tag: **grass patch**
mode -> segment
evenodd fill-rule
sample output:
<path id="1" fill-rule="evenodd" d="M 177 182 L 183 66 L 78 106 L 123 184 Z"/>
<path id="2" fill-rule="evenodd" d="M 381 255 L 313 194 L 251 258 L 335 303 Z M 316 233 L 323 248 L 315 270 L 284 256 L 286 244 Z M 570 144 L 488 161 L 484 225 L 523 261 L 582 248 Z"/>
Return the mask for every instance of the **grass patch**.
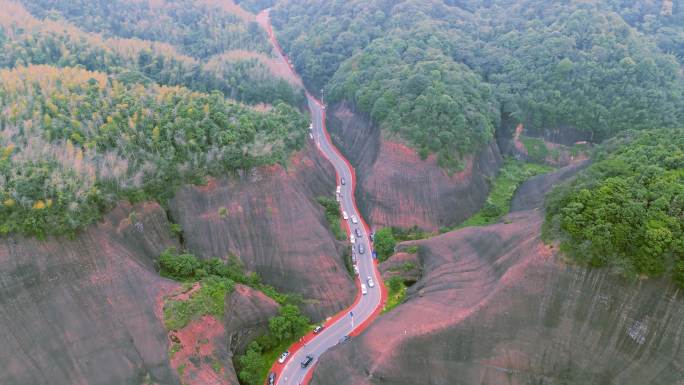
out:
<path id="1" fill-rule="evenodd" d="M 222 369 L 222 365 L 220 361 L 218 360 L 214 360 L 211 365 L 212 369 L 216 374 L 220 374 Z"/>
<path id="2" fill-rule="evenodd" d="M 346 240 L 346 235 L 341 225 L 341 215 L 338 203 L 333 199 L 327 197 L 322 196 L 315 199 L 320 205 L 324 207 L 325 211 L 325 217 L 329 227 L 329 228 L 337 240 Z"/>
<path id="3" fill-rule="evenodd" d="M 495 223 L 502 217 L 508 213 L 510 209 L 510 203 L 515 192 L 520 184 L 531 177 L 540 174 L 549 172 L 554 169 L 550 166 L 528 163 L 511 159 L 507 159 L 503 167 L 494 182 L 488 198 L 483 208 L 477 213 L 455 228 L 474 226 L 480 226 Z"/>
<path id="4" fill-rule="evenodd" d="M 405 299 L 407 287 L 402 278 L 398 276 L 394 276 L 385 281 L 385 284 L 388 290 L 388 295 L 386 303 L 382 313 L 388 312 L 400 304 Z"/>
<path id="5" fill-rule="evenodd" d="M 405 252 L 409 254 L 416 254 L 418 251 L 418 246 L 414 245 L 412 245 L 402 250 Z"/>
<path id="6" fill-rule="evenodd" d="M 528 157 L 531 161 L 538 162 L 542 162 L 546 159 L 549 154 L 549 150 L 543 140 L 539 138 L 534 138 L 525 136 L 521 136 L 520 140 L 524 146 L 527 152 Z"/>
<path id="7" fill-rule="evenodd" d="M 169 351 L 169 355 L 170 359 L 173 359 L 176 353 L 177 353 L 182 349 L 182 345 L 178 343 L 173 343 Z"/>
<path id="8" fill-rule="evenodd" d="M 224 300 L 226 295 L 232 291 L 234 284 L 232 280 L 225 278 L 213 276 L 209 276 L 201 280 L 201 287 L 186 300 L 170 300 L 165 303 L 164 308 L 164 325 L 169 330 L 176 330 L 181 329 L 193 320 L 199 318 L 204 315 L 212 315 L 221 318 L 224 312 Z"/>

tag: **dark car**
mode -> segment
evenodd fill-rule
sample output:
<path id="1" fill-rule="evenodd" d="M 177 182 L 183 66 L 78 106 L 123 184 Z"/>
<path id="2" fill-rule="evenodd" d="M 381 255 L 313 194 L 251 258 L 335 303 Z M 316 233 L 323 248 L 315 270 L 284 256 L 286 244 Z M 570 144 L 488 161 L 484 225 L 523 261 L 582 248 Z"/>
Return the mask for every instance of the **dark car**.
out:
<path id="1" fill-rule="evenodd" d="M 311 363 L 313 361 L 314 357 L 310 355 L 307 355 L 305 359 L 301 363 L 301 367 L 304 368 L 308 367 Z"/>
<path id="2" fill-rule="evenodd" d="M 268 385 L 275 385 L 276 375 L 274 372 L 271 372 L 268 377 Z"/>
<path id="3" fill-rule="evenodd" d="M 358 227 L 357 229 L 356 227 L 355 232 L 358 238 L 361 238 L 362 237 L 362 233 L 360 229 Z"/>
<path id="4" fill-rule="evenodd" d="M 352 338 L 348 335 L 346 335 L 341 338 L 340 339 L 338 343 L 340 343 L 340 344 L 350 340 Z"/>
<path id="5" fill-rule="evenodd" d="M 364 246 L 362 245 L 364 244 L 359 244 L 358 249 L 359 254 L 364 254 L 365 250 Z"/>
<path id="6" fill-rule="evenodd" d="M 346 183 L 346 182 L 345 178 L 341 178 L 341 185 L 345 185 Z"/>
<path id="7" fill-rule="evenodd" d="M 319 325 L 317 326 L 313 329 L 313 333 L 316 334 L 320 333 L 324 328 L 324 326 L 323 325 Z"/>

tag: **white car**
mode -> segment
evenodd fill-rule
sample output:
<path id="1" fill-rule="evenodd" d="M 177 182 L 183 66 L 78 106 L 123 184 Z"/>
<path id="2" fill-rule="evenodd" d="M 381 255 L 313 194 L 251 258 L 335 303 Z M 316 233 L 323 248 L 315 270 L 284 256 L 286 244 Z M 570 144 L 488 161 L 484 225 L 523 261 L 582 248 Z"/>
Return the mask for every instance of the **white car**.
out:
<path id="1" fill-rule="evenodd" d="M 356 274 L 356 275 L 360 275 L 360 274 L 359 270 L 358 265 L 354 265 L 354 270 Z"/>
<path id="2" fill-rule="evenodd" d="M 372 288 L 374 287 L 374 283 L 372 278 L 369 275 L 367 278 L 368 285 L 371 289 Z"/>
<path id="3" fill-rule="evenodd" d="M 366 285 L 362 283 L 361 286 L 361 290 L 363 295 L 366 295 L 368 291 L 367 292 L 367 288 Z"/>
<path id="4" fill-rule="evenodd" d="M 290 354 L 290 352 L 288 351 L 284 351 L 280 356 L 278 360 L 278 363 L 283 364 L 287 358 Z"/>
<path id="5" fill-rule="evenodd" d="M 354 243 L 355 245 L 356 239 L 354 235 L 350 235 L 350 242 L 353 246 Z"/>
<path id="6" fill-rule="evenodd" d="M 357 224 L 358 222 L 358 220 L 356 216 L 354 215 L 351 216 L 352 223 Z"/>
<path id="7" fill-rule="evenodd" d="M 342 213 L 344 220 L 348 220 L 349 218 L 349 217 L 346 211 L 343 211 Z"/>

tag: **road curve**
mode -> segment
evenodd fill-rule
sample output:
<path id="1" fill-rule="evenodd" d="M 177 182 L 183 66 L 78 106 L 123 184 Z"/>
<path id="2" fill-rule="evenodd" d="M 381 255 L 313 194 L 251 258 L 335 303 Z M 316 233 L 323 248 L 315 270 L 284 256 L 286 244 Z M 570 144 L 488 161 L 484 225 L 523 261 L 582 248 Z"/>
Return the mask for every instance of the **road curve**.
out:
<path id="1" fill-rule="evenodd" d="M 312 135 L 318 149 L 333 165 L 337 174 L 337 184 L 341 189 L 340 208 L 348 214 L 349 220 L 344 221 L 348 236 L 360 230 L 361 236 L 353 246 L 360 275 L 355 277 L 358 292 L 354 304 L 327 321 L 323 330 L 317 335 L 309 334 L 290 348 L 291 355 L 284 364 L 274 363 L 272 370 L 277 374 L 276 385 L 296 385 L 308 383 L 311 377 L 316 362 L 323 353 L 340 342 L 343 337 L 359 333 L 379 313 L 386 298 L 386 292 L 374 259 L 373 259 L 368 227 L 357 209 L 354 198 L 354 191 L 356 180 L 353 168 L 332 143 L 325 126 L 325 105 L 307 92 L 307 99 L 312 121 Z M 277 55 L 295 73 L 275 38 L 268 16 L 268 10 L 264 10 L 258 17 L 266 28 Z M 300 364 L 308 355 L 314 356 L 314 361 L 306 368 L 302 368 Z M 366 284 L 368 291 L 366 295 L 361 294 L 361 283 Z M 372 277 L 376 287 L 368 287 L 367 277 Z M 366 249 L 362 255 L 358 250 L 360 244 Z M 357 223 L 352 223 L 352 216 L 358 218 Z M 346 182 L 343 186 L 342 179 Z"/>

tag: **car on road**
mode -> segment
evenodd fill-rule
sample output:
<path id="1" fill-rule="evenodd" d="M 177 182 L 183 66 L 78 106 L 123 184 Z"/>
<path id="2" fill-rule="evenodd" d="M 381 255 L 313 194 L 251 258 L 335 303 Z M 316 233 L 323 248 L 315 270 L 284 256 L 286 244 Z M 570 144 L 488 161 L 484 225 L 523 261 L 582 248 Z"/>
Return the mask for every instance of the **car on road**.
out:
<path id="1" fill-rule="evenodd" d="M 341 185 L 345 185 L 346 183 L 346 181 L 344 177 L 342 177 L 341 180 Z"/>
<path id="2" fill-rule="evenodd" d="M 275 385 L 276 375 L 274 372 L 270 372 L 268 378 L 268 385 Z"/>
<path id="3" fill-rule="evenodd" d="M 363 295 L 366 295 L 368 291 L 367 292 L 367 288 L 365 284 L 363 282 L 361 285 L 361 290 Z"/>
<path id="4" fill-rule="evenodd" d="M 280 356 L 277 362 L 281 364 L 284 363 L 287 358 L 290 354 L 290 352 L 288 351 L 284 351 Z"/>
<path id="5" fill-rule="evenodd" d="M 342 211 L 342 213 L 344 220 L 348 220 L 349 218 L 349 217 L 346 211 Z"/>
<path id="6" fill-rule="evenodd" d="M 364 254 L 365 250 L 364 246 L 362 245 L 364 244 L 359 243 L 358 250 L 359 254 Z"/>
<path id="7" fill-rule="evenodd" d="M 346 336 L 341 337 L 338 342 L 339 344 L 340 342 L 340 344 L 350 340 L 352 338 L 348 335 L 344 335 Z"/>
<path id="8" fill-rule="evenodd" d="M 357 219 L 356 215 L 352 215 L 351 218 L 353 224 L 357 224 L 358 222 L 358 217 Z"/>
<path id="9" fill-rule="evenodd" d="M 324 326 L 323 325 L 319 325 L 314 328 L 313 333 L 316 334 L 320 333 L 324 328 Z"/>
<path id="10" fill-rule="evenodd" d="M 301 362 L 301 366 L 302 368 L 306 368 L 310 365 L 314 358 L 312 355 L 307 355 L 305 359 Z"/>
<path id="11" fill-rule="evenodd" d="M 375 285 L 373 281 L 372 277 L 368 276 L 367 278 L 368 286 L 371 288 L 373 288 Z"/>
<path id="12" fill-rule="evenodd" d="M 362 233 L 360 229 L 358 227 L 357 229 L 356 227 L 355 232 L 358 238 L 361 238 L 362 237 Z"/>
<path id="13" fill-rule="evenodd" d="M 340 194 L 341 192 L 341 186 L 338 185 L 336 189 L 336 194 Z"/>
<path id="14" fill-rule="evenodd" d="M 360 275 L 360 274 L 359 270 L 358 265 L 354 265 L 354 270 L 356 275 Z"/>
<path id="15" fill-rule="evenodd" d="M 354 235 L 352 235 L 354 234 L 350 235 L 350 242 L 352 245 L 355 244 L 356 240 Z"/>

